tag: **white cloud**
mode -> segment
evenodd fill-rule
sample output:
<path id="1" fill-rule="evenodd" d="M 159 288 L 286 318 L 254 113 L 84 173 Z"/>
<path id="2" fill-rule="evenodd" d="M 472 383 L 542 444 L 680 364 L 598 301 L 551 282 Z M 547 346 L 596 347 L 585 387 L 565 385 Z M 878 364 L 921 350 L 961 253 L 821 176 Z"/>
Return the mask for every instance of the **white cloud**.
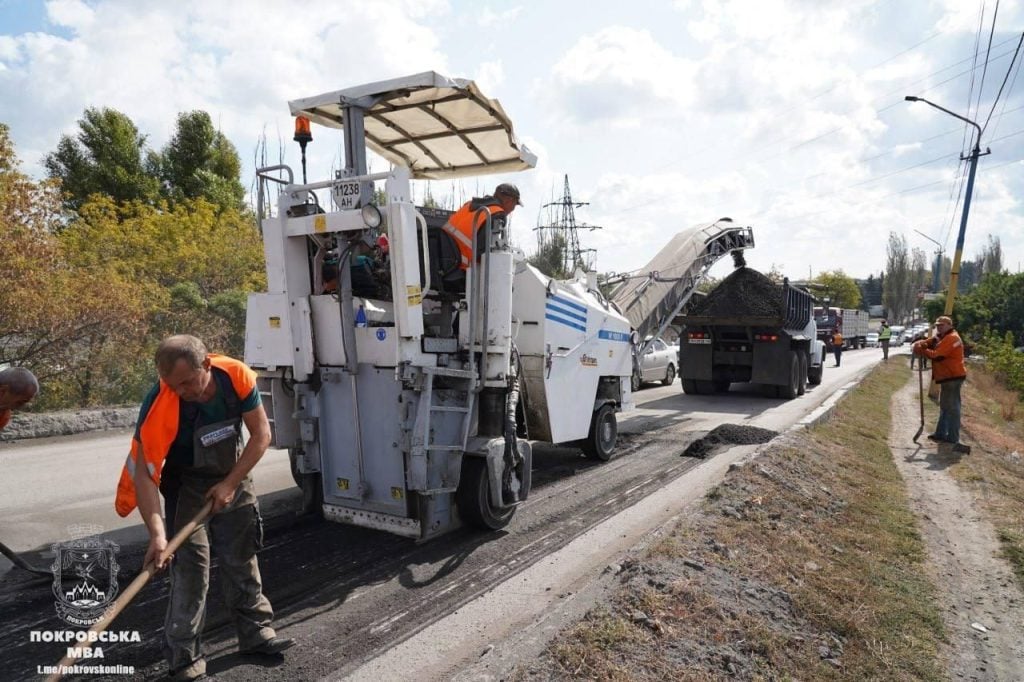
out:
<path id="1" fill-rule="evenodd" d="M 502 11 L 495 11 L 489 6 L 482 8 L 477 15 L 477 24 L 484 28 L 501 28 L 516 20 L 524 8 L 520 5 L 518 5 Z"/>
<path id="2" fill-rule="evenodd" d="M 420 3 L 404 0 L 319 5 L 313 22 L 307 12 L 282 3 L 207 2 L 190 0 L 174 4 L 133 2 L 129 12 L 123 2 L 99 2 L 88 6 L 68 0 L 47 5 L 51 20 L 70 29 L 69 39 L 41 33 L 26 33 L 0 42 L 0 55 L 8 69 L 0 71 L 0 92 L 18 94 L 0 98 L 0 119 L 9 124 L 28 170 L 38 172 L 41 157 L 56 146 L 58 133 L 71 131 L 86 106 L 109 106 L 129 115 L 157 147 L 169 138 L 179 111 L 206 109 L 235 144 L 243 158 L 249 157 L 263 125 L 279 120 L 288 128 L 287 100 L 429 69 L 444 70 L 448 62 L 436 33 L 415 18 L 447 11 L 446 2 Z M 37 136 L 36 130 L 48 131 L 45 137 Z"/>
<path id="3" fill-rule="evenodd" d="M 659 115 L 675 115 L 692 100 L 694 65 L 677 57 L 660 45 L 648 31 L 618 26 L 612 26 L 582 37 L 568 50 L 554 66 L 551 78 L 542 82 L 543 97 L 553 103 L 572 122 L 585 123 L 604 121 L 635 126 L 641 119 Z"/>
<path id="4" fill-rule="evenodd" d="M 483 92 L 496 92 L 505 80 L 505 74 L 502 60 L 496 61 L 482 62 L 479 66 L 473 78 Z"/>
<path id="5" fill-rule="evenodd" d="M 78 29 L 89 26 L 95 20 L 95 13 L 83 0 L 50 0 L 46 5 L 46 12 L 50 21 L 59 26 Z"/>

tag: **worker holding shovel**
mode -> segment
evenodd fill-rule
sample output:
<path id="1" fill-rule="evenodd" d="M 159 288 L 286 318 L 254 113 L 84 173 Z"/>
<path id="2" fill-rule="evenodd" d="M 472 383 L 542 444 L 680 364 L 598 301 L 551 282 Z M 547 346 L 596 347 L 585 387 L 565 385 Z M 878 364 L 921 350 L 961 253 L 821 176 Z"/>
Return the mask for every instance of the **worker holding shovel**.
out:
<path id="1" fill-rule="evenodd" d="M 947 316 L 939 316 L 935 322 L 936 334 L 932 339 L 916 341 L 913 346 L 913 354 L 932 360 L 932 378 L 940 387 L 939 407 L 940 411 L 935 431 L 927 436 L 931 441 L 951 443 L 955 452 L 970 453 L 970 447 L 959 443 L 961 411 L 961 388 L 966 378 L 963 342 L 953 326 L 951 318 Z"/>
<path id="2" fill-rule="evenodd" d="M 209 579 L 211 549 L 218 557 L 226 600 L 238 633 L 240 651 L 277 656 L 295 642 L 278 637 L 270 625 L 274 612 L 263 594 L 256 553 L 262 542 L 262 525 L 250 471 L 265 453 L 271 439 L 269 423 L 257 390 L 255 373 L 241 361 L 207 352 L 205 345 L 194 336 L 180 335 L 165 339 L 156 350 L 155 360 L 160 380 L 142 404 L 131 451 L 118 484 L 115 508 L 122 517 L 138 506 L 151 538 L 144 563 L 158 570 L 170 563 L 170 594 L 165 629 L 165 647 L 171 679 L 193 680 L 205 676 L 206 664 L 200 644 Z M 211 507 L 206 523 L 185 539 L 170 560 L 167 537 L 202 513 L 207 504 Z M 160 513 L 159 494 L 164 496 L 167 529 Z M 242 422 L 251 436 L 242 446 Z"/>

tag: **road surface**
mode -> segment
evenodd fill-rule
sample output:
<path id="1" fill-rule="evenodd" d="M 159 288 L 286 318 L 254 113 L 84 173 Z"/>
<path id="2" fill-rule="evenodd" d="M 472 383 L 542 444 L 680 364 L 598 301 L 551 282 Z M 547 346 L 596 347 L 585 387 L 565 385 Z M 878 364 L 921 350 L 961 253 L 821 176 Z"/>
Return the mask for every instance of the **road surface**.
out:
<path id="1" fill-rule="evenodd" d="M 266 525 L 266 545 L 259 557 L 265 588 L 275 608 L 278 632 L 300 642 L 281 664 L 238 656 L 216 583 L 212 589 L 206 629 L 209 670 L 221 679 L 308 679 L 350 672 L 610 518 L 695 469 L 702 461 L 680 456 L 688 444 L 723 422 L 783 431 L 799 421 L 881 357 L 880 351 L 868 349 L 844 353 L 841 369 L 827 362 L 823 383 L 792 402 L 765 398 L 751 386 L 734 385 L 729 395 L 684 396 L 678 380 L 670 386 L 650 386 L 635 394 L 637 409 L 620 417 L 620 444 L 616 458 L 604 464 L 584 459 L 576 449 L 547 446 L 535 449 L 534 491 L 505 531 L 485 534 L 463 530 L 424 544 L 377 532 L 294 515 L 299 503 L 283 451 L 270 450 L 254 471 Z M 114 487 L 126 452 L 128 432 L 1 445 L 0 539 L 38 566 L 52 561 L 51 543 L 70 540 L 75 523 L 103 526 L 103 537 L 118 542 L 121 587 L 140 569 L 146 534 L 135 515 L 121 520 L 112 510 Z M 0 559 L 0 679 L 34 679 L 37 665 L 53 664 L 65 653 L 63 644 L 31 641 L 31 631 L 66 629 L 56 615 L 49 585 L 32 584 L 28 575 Z M 161 578 L 150 584 L 117 621 L 115 630 L 139 631 L 141 642 L 112 644 L 105 651 L 105 665 L 135 665 L 138 680 L 163 675 L 160 646 L 167 582 Z"/>

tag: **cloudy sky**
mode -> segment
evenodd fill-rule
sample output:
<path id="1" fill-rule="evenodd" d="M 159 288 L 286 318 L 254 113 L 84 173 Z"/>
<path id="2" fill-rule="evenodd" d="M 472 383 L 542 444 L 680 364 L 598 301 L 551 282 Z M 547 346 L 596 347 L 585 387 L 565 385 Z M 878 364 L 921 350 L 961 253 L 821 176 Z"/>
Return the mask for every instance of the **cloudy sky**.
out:
<path id="1" fill-rule="evenodd" d="M 678 230 L 725 216 L 753 227 L 757 246 L 747 257 L 752 267 L 777 267 L 793 278 L 837 267 L 858 278 L 883 269 L 888 232 L 904 233 L 910 245 L 935 252 L 929 236 L 951 253 L 956 243 L 965 165 L 958 158 L 972 143 L 963 123 L 924 104 L 903 102 L 904 95 L 919 95 L 986 125 L 981 144 L 993 152 L 980 160 L 964 254 L 975 256 L 989 234 L 1000 236 L 1008 269 L 1024 268 L 1024 78 L 1017 80 L 1021 56 L 1009 71 L 1024 23 L 1021 0 L 736 0 L 501 2 L 450 0 L 293 1 L 0 0 L 0 121 L 9 124 L 26 172 L 40 176 L 42 159 L 65 133 L 74 133 L 84 107 L 113 107 L 129 115 L 157 149 L 170 137 L 177 112 L 203 108 L 236 145 L 251 178 L 253 151 L 262 132 L 287 144 L 286 162 L 299 165 L 287 100 L 427 70 L 476 80 L 488 96 L 501 101 L 522 140 L 540 157 L 535 171 L 462 183 L 432 182 L 432 195 L 455 202 L 504 180 L 519 183 L 525 205 L 513 216 L 514 236 L 527 252 L 534 250 L 534 225 L 568 173 L 575 197 L 591 204 L 578 210 L 578 220 L 604 229 L 581 234 L 584 246 L 596 248 L 599 271 L 639 269 Z M 314 131 L 309 179 L 324 179 L 339 159 L 340 134 Z"/>

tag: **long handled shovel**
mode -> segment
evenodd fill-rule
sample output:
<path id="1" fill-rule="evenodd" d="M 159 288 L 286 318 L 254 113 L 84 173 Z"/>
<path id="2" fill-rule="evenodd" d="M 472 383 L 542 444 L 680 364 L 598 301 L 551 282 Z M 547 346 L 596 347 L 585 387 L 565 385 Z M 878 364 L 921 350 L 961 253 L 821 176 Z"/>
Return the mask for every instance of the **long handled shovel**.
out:
<path id="1" fill-rule="evenodd" d="M 89 633 L 100 633 L 106 630 L 111 623 L 132 600 L 144 586 L 157 572 L 155 560 L 145 565 L 139 574 L 120 595 L 101 619 L 90 628 Z M 212 501 L 208 501 L 200 511 L 183 527 L 172 537 L 163 553 L 161 558 L 169 556 L 178 549 L 207 518 L 212 510 Z M 56 672 L 47 677 L 47 682 L 55 682 L 62 677 L 61 669 L 74 664 L 77 659 L 66 655 L 57 665 Z"/>
<path id="2" fill-rule="evenodd" d="M 0 552 L 12 562 L 16 566 L 28 572 L 39 575 L 47 576 L 52 579 L 53 575 L 52 571 L 35 567 L 29 564 L 25 561 L 8 547 L 4 543 L 0 542 Z"/>
<path id="3" fill-rule="evenodd" d="M 921 422 L 919 427 L 913 438 L 913 442 L 917 443 L 924 430 L 925 423 L 924 400 L 923 373 L 923 355 L 918 363 L 919 385 L 919 397 Z"/>

